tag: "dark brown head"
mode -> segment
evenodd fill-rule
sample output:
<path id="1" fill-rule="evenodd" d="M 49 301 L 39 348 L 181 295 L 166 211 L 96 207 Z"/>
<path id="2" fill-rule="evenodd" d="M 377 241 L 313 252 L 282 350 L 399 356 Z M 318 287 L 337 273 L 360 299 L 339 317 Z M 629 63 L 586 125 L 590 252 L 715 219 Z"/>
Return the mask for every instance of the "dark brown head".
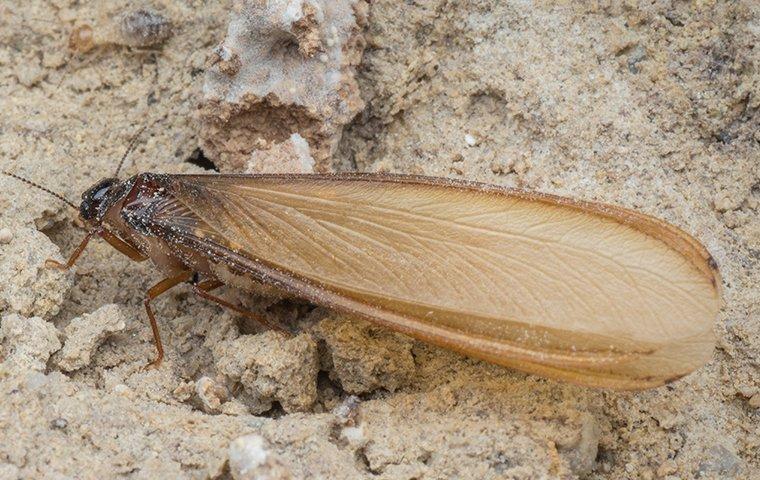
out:
<path id="1" fill-rule="evenodd" d="M 80 218 L 89 225 L 100 225 L 109 209 L 122 198 L 124 189 L 121 181 L 116 178 L 106 178 L 101 180 L 83 193 L 79 211 Z"/>

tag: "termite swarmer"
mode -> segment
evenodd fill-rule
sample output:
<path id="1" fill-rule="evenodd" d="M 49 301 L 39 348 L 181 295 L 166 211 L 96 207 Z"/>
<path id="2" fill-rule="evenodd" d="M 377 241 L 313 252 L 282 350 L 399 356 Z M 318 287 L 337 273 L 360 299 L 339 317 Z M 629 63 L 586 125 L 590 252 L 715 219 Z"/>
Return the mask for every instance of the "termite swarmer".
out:
<path id="1" fill-rule="evenodd" d="M 135 261 L 151 260 L 162 273 L 162 279 L 147 291 L 144 302 L 159 353 L 152 365 L 159 365 L 164 353 L 151 301 L 174 286 L 189 282 L 195 294 L 255 319 L 262 320 L 209 292 L 223 284 L 254 292 L 263 284 L 278 292 L 366 319 L 424 341 L 487 361 L 555 379 L 589 386 L 620 389 L 652 388 L 684 376 L 710 360 L 714 346 L 713 324 L 720 306 L 720 279 L 717 266 L 707 250 L 689 234 L 661 220 L 620 207 L 472 182 L 428 177 L 378 174 L 184 175 L 141 173 L 122 181 L 115 176 L 99 181 L 84 193 L 76 209 L 88 232 L 65 264 L 50 262 L 56 268 L 72 268 L 90 240 L 98 236 Z"/>

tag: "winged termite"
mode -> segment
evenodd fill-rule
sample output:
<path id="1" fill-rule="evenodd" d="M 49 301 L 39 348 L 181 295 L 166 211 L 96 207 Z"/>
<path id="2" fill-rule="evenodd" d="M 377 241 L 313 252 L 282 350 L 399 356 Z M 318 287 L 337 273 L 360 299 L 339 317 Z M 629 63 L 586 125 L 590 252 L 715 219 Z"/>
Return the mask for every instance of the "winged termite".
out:
<path id="1" fill-rule="evenodd" d="M 308 301 L 370 320 L 419 339 L 481 359 L 547 377 L 595 387 L 638 389 L 658 386 L 681 377 L 710 360 L 714 342 L 712 328 L 720 303 L 720 281 L 716 264 L 703 246 L 682 230 L 654 218 L 624 208 L 477 183 L 428 177 L 372 174 L 298 175 L 173 175 L 142 173 L 121 182 L 115 177 L 102 180 L 84 193 L 78 213 L 90 231 L 62 268 L 72 267 L 92 236 L 99 236 L 137 262 L 150 258 L 166 277 L 149 290 L 144 303 L 154 331 L 159 363 L 164 353 L 149 301 L 175 285 L 189 281 L 198 295 L 235 308 L 208 292 L 223 283 L 253 292 L 261 283 Z"/>

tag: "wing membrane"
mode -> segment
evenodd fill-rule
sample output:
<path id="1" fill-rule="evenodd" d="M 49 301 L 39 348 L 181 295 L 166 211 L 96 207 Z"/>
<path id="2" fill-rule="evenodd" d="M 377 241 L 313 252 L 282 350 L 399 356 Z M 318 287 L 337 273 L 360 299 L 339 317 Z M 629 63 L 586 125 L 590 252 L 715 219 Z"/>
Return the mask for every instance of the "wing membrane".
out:
<path id="1" fill-rule="evenodd" d="M 720 304 L 716 273 L 704 248 L 682 231 L 651 218 L 624 209 L 470 183 L 406 176 L 342 175 L 188 176 L 172 176 L 166 190 L 196 216 L 197 234 L 186 233 L 185 243 L 202 241 L 232 255 L 241 268 L 279 282 L 312 301 L 359 314 L 413 335 L 481 358 L 541 374 L 586 384 L 627 388 L 651 387 L 689 372 L 710 358 L 713 345 L 712 325 Z M 160 220 L 168 228 L 172 227 L 170 214 Z"/>

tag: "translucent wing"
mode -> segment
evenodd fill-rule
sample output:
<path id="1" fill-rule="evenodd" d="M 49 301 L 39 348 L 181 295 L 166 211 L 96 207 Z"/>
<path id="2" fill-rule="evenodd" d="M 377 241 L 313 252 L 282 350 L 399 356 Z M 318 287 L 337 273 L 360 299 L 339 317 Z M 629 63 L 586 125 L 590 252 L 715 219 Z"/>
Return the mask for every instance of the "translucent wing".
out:
<path id="1" fill-rule="evenodd" d="M 420 177 L 365 175 L 328 175 L 194 176 L 171 176 L 166 190 L 194 216 L 194 229 L 170 227 L 187 225 L 187 213 L 182 220 L 166 214 L 159 220 L 168 231 L 183 231 L 177 241 L 232 264 L 237 272 L 246 272 L 317 303 L 360 315 L 421 339 L 493 362 L 550 377 L 588 385 L 630 389 L 656 386 L 689 373 L 710 359 L 714 342 L 712 328 L 720 304 L 717 269 L 704 247 L 679 229 L 652 218 L 626 209 L 478 184 Z"/>

